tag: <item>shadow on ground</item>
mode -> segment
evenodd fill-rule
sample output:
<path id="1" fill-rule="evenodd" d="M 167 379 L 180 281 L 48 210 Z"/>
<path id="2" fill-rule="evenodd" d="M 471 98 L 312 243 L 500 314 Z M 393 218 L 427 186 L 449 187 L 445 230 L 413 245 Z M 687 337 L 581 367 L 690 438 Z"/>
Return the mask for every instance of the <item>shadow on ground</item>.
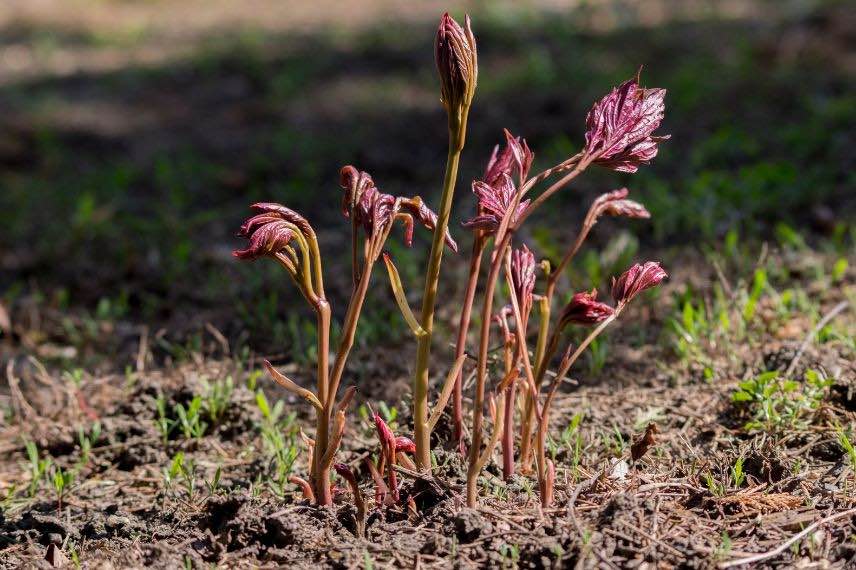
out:
<path id="1" fill-rule="evenodd" d="M 278 273 L 232 264 L 233 234 L 252 201 L 277 200 L 300 210 L 319 228 L 326 252 L 340 251 L 345 246 L 339 210 L 338 168 L 350 162 L 368 171 L 385 191 L 437 197 L 445 154 L 445 123 L 438 101 L 431 51 L 433 23 L 410 23 L 348 33 L 316 31 L 312 35 L 245 33 L 211 42 L 189 55 L 154 65 L 129 65 L 118 71 L 32 77 L 0 87 L 0 186 L 0 253 L 0 270 L 8 298 L 41 289 L 56 303 L 89 308 L 104 306 L 152 322 L 211 320 L 229 328 L 236 320 L 252 320 L 251 305 L 281 313 L 293 296 L 282 292 Z M 466 218 L 473 208 L 467 181 L 477 177 L 503 126 L 525 136 L 536 151 L 537 169 L 572 153 L 582 140 L 584 117 L 590 103 L 644 64 L 643 84 L 669 88 L 664 129 L 674 135 L 654 164 L 632 177 L 601 173 L 561 197 L 531 230 L 533 243 L 548 257 L 573 236 L 574 222 L 595 193 L 626 184 L 654 212 L 652 222 L 631 228 L 649 246 L 716 240 L 731 230 L 751 239 L 842 239 L 852 221 L 854 152 L 848 126 L 853 124 L 852 63 L 844 47 L 850 36 L 843 8 L 832 3 L 825 8 L 760 20 L 716 18 L 666 22 L 656 26 L 629 25 L 597 32 L 578 27 L 573 13 L 531 12 L 519 18 L 488 11 L 474 20 L 480 48 L 480 81 L 457 199 L 456 218 Z M 88 40 L 52 31 L 56 50 Z M 419 244 L 402 271 L 418 276 L 422 249 Z M 566 224 L 568 229 L 561 238 L 543 228 Z M 328 272 L 334 273 L 341 260 L 328 253 Z M 594 238 L 609 247 L 609 227 Z M 9 41 L 21 33 L 12 28 L 0 32 Z M 588 286 L 584 272 L 575 281 Z"/>

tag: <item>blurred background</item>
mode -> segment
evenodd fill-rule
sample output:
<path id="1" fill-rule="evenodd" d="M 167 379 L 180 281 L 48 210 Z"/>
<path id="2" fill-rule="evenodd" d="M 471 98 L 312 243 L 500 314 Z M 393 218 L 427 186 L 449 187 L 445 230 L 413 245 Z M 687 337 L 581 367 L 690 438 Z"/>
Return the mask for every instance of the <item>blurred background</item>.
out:
<path id="1" fill-rule="evenodd" d="M 560 256 L 594 195 L 625 185 L 654 213 L 650 222 L 599 225 L 593 243 L 569 276 L 579 289 L 605 281 L 610 265 L 644 257 L 691 262 L 705 248 L 766 242 L 850 252 L 854 244 L 856 19 L 848 2 L 689 0 L 535 0 L 463 2 L 368 0 L 2 0 L 0 20 L 0 309 L 14 321 L 23 346 L 41 358 L 93 368 L 119 369 L 130 362 L 144 328 L 161 354 L 174 359 L 198 349 L 207 324 L 233 344 L 294 359 L 311 358 L 312 330 L 296 292 L 279 269 L 268 263 L 238 264 L 229 253 L 242 242 L 233 236 L 253 201 L 279 201 L 301 211 L 319 230 L 333 304 L 341 312 L 348 289 L 346 222 L 341 218 L 338 169 L 348 163 L 371 173 L 382 191 L 421 196 L 436 206 L 446 155 L 445 115 L 439 104 L 432 46 L 437 20 L 446 9 L 459 19 L 469 12 L 478 43 L 480 75 L 453 215 L 453 232 L 468 252 L 468 237 L 457 224 L 475 209 L 468 183 L 479 176 L 504 127 L 526 138 L 536 154 L 536 171 L 574 153 L 583 140 L 585 113 L 594 101 L 643 65 L 642 85 L 669 89 L 663 132 L 673 134 L 653 164 L 630 176 L 598 171 L 561 195 L 529 224 L 526 237 L 542 256 Z M 362 323 L 363 343 L 398 335 L 410 346 L 403 324 L 389 300 L 384 276 L 378 273 L 372 315 Z M 409 254 L 398 240 L 389 240 L 409 293 L 418 298 L 427 240 L 423 232 Z M 466 255 L 446 258 L 449 273 L 465 271 Z M 445 282 L 445 299 L 460 298 L 461 283 Z M 441 314 L 451 318 L 455 307 L 448 303 Z"/>

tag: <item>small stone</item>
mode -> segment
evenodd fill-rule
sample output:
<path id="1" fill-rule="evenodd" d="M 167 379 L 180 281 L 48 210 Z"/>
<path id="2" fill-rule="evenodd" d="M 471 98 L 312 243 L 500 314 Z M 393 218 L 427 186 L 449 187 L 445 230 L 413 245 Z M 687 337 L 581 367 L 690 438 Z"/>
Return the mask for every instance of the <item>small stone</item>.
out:
<path id="1" fill-rule="evenodd" d="M 68 564 L 69 560 L 62 551 L 56 544 L 51 544 L 46 548 L 45 560 L 53 567 L 62 567 Z"/>
<path id="2" fill-rule="evenodd" d="M 623 480 L 627 475 L 629 471 L 629 466 L 627 462 L 623 460 L 617 460 L 613 465 L 611 469 L 609 477 L 615 480 Z"/>
<path id="3" fill-rule="evenodd" d="M 117 515 L 110 515 L 107 519 L 106 524 L 109 529 L 114 532 L 119 531 L 128 527 L 131 526 L 131 521 L 127 516 Z"/>

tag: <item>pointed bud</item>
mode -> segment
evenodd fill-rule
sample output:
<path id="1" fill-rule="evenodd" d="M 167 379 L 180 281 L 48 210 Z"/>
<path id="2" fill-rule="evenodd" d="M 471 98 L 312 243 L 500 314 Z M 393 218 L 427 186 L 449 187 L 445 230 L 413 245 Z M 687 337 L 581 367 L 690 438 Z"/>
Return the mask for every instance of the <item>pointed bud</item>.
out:
<path id="1" fill-rule="evenodd" d="M 612 295 L 615 301 L 620 304 L 624 304 L 630 301 L 636 296 L 643 291 L 658 285 L 664 279 L 668 276 L 658 262 L 649 262 L 642 264 L 637 264 L 626 271 L 617 279 L 613 278 L 612 291 Z"/>
<path id="2" fill-rule="evenodd" d="M 392 431 L 387 424 L 378 413 L 375 413 L 373 417 L 375 425 L 381 445 L 385 452 L 387 453 L 395 448 L 395 437 Z"/>
<path id="3" fill-rule="evenodd" d="M 500 183 L 503 174 L 512 177 L 516 172 L 521 181 L 525 181 L 534 158 L 533 154 L 525 140 L 520 137 L 515 137 L 505 128 L 506 145 L 500 152 L 500 146 L 496 145 L 490 158 L 483 177 L 483 182 L 490 186 Z"/>
<path id="4" fill-rule="evenodd" d="M 521 316 L 524 321 L 527 319 L 532 306 L 532 300 L 536 279 L 536 270 L 537 266 L 534 253 L 524 244 L 521 248 L 512 251 L 511 264 L 511 277 Z"/>
<path id="5" fill-rule="evenodd" d="M 464 28 L 447 13 L 442 16 L 435 40 L 435 59 L 441 83 L 441 101 L 450 114 L 459 112 L 462 107 L 468 107 L 471 103 L 474 94 L 477 81 L 477 56 L 475 39 L 472 33 L 469 16 L 465 20 L 466 28 Z"/>

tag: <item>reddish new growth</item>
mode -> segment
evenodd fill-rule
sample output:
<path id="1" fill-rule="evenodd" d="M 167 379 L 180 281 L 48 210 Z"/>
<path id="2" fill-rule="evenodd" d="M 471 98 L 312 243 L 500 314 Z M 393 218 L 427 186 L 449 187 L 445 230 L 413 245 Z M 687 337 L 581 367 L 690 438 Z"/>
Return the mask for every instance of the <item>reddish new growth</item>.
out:
<path id="1" fill-rule="evenodd" d="M 515 137 L 505 128 L 506 145 L 500 153 L 500 146 L 496 145 L 490 158 L 483 177 L 483 182 L 490 186 L 496 186 L 503 174 L 513 178 L 516 173 L 521 185 L 527 178 L 534 156 L 525 140 L 520 137 Z"/>
<path id="2" fill-rule="evenodd" d="M 617 279 L 613 278 L 612 289 L 612 294 L 613 298 L 619 306 L 623 305 L 629 302 L 641 292 L 657 285 L 668 276 L 658 262 L 649 261 L 643 264 L 636 264 L 626 271 Z"/>
<path id="3" fill-rule="evenodd" d="M 632 173 L 637 171 L 639 165 L 646 164 L 657 155 L 659 142 L 668 139 L 670 135 L 660 136 L 651 136 L 659 126 L 664 116 L 666 90 L 658 88 L 647 89 L 639 86 L 639 75 L 624 82 L 595 104 L 587 115 L 586 122 L 586 140 L 585 153 L 594 159 L 594 163 L 613 170 Z"/>
<path id="4" fill-rule="evenodd" d="M 380 443 L 379 460 L 363 459 L 375 484 L 379 507 L 399 503 L 397 466 L 429 476 L 431 468 L 431 434 L 452 397 L 454 444 L 463 451 L 463 368 L 468 359 L 475 361 L 466 489 L 467 505 L 475 506 L 480 474 L 502 438 L 503 474 L 509 480 L 519 460 L 520 475 L 528 476 L 535 462 L 542 506 L 547 508 L 553 500 L 557 466 L 547 459 L 547 434 L 551 404 L 562 381 L 590 344 L 618 319 L 624 308 L 641 292 L 659 284 L 668 276 L 656 261 L 633 266 L 612 282 L 613 307 L 598 300 L 596 289 L 576 293 L 558 315 L 553 313 L 553 296 L 568 267 L 602 216 L 642 219 L 651 217 L 644 205 L 629 199 L 627 187 L 605 193 L 593 201 L 571 244 L 554 268 L 522 243 L 521 225 L 545 202 L 568 185 L 593 164 L 630 174 L 657 156 L 659 143 L 669 137 L 655 134 L 664 116 L 665 89 L 640 87 L 638 73 L 595 103 L 586 117 L 585 145 L 579 152 L 530 177 L 534 156 L 525 140 L 504 130 L 504 144 L 494 148 L 482 178 L 471 185 L 478 201 L 476 213 L 462 225 L 475 230 L 468 279 L 457 328 L 455 360 L 437 394 L 433 408 L 429 409 L 431 354 L 435 328 L 435 312 L 443 253 L 458 248 L 448 231 L 469 112 L 477 82 L 477 48 L 468 17 L 463 27 L 446 14 L 442 17 L 435 39 L 435 58 L 440 80 L 440 97 L 448 115 L 449 149 L 441 196 L 436 213 L 418 197 L 401 197 L 381 192 L 370 175 L 348 165 L 340 171 L 343 215 L 350 221 L 353 288 L 334 350 L 330 343 L 332 312 L 324 292 L 321 257 L 315 232 L 303 217 L 283 206 L 266 202 L 252 206 L 257 212 L 240 228 L 249 245 L 233 253 L 240 259 L 272 258 L 285 268 L 315 312 L 318 332 L 316 390 L 302 387 L 265 361 L 269 373 L 281 386 L 304 399 L 316 410 L 316 424 L 308 480 L 294 479 L 318 505 L 331 505 L 330 471 L 334 470 L 349 483 L 363 521 L 365 510 L 352 469 L 334 461 L 345 432 L 346 413 L 355 388 L 338 394 L 370 283 L 372 271 L 396 222 L 404 225 L 405 243 L 410 246 L 417 223 L 433 232 L 419 315 L 414 314 L 391 256 L 383 255 L 394 297 L 417 342 L 413 387 L 413 440 L 396 436 L 379 414 L 372 415 Z M 472 310 L 477 291 L 482 291 L 477 345 L 468 345 Z M 567 327 L 575 325 L 590 327 L 584 337 L 561 351 Z M 494 306 L 501 278 L 508 287 L 507 302 L 497 316 Z M 498 321 L 503 337 L 499 366 L 494 366 L 495 326 Z M 546 275 L 545 288 L 537 294 L 536 268 L 540 266 Z M 531 313 L 536 306 L 537 336 L 528 329 Z M 486 409 L 494 426 L 488 438 L 483 425 Z M 517 410 L 521 410 L 519 440 L 514 429 Z M 483 272 L 483 257 L 488 259 L 489 271 Z"/>
<path id="5" fill-rule="evenodd" d="M 533 293 L 536 282 L 536 270 L 537 266 L 534 253 L 533 254 L 525 244 L 512 252 L 511 259 L 511 278 L 516 299 L 522 317 L 525 321 L 532 309 Z"/>
<path id="6" fill-rule="evenodd" d="M 412 245 L 415 220 L 432 232 L 437 226 L 437 214 L 426 206 L 420 197 L 396 197 L 378 190 L 369 174 L 358 170 L 354 167 L 349 165 L 342 168 L 340 175 L 342 187 L 344 191 L 342 209 L 345 217 L 349 218 L 353 209 L 356 224 L 362 226 L 367 236 L 371 237 L 383 232 L 398 218 L 405 224 L 405 243 L 408 247 Z M 458 246 L 447 230 L 444 238 L 449 248 L 456 252 Z"/>
<path id="7" fill-rule="evenodd" d="M 521 185 L 526 181 L 534 156 L 524 139 L 515 137 L 506 129 L 504 133 L 506 138 L 506 144 L 500 153 L 498 144 L 494 149 L 487 166 L 482 181 L 473 181 L 472 188 L 478 199 L 478 212 L 476 216 L 464 222 L 463 226 L 472 229 L 482 230 L 487 234 L 493 234 L 498 230 L 504 217 L 513 204 L 517 191 L 513 177 L 516 175 Z M 515 222 L 529 204 L 529 199 L 517 204 L 511 221 Z"/>
<path id="8" fill-rule="evenodd" d="M 559 328 L 563 328 L 570 324 L 587 325 L 594 325 L 602 322 L 614 314 L 614 309 L 610 306 L 596 300 L 598 290 L 594 289 L 590 292 L 580 292 L 575 294 L 564 309 L 560 317 L 560 323 Z"/>
<path id="9" fill-rule="evenodd" d="M 479 211 L 477 215 L 463 223 L 464 227 L 481 230 L 489 234 L 495 233 L 499 228 L 504 217 L 513 204 L 516 192 L 514 183 L 509 175 L 503 172 L 498 177 L 493 186 L 481 181 L 473 181 L 472 188 L 478 199 Z M 512 222 L 518 219 L 529 204 L 529 199 L 518 204 L 512 217 Z"/>
<path id="10" fill-rule="evenodd" d="M 246 248 L 233 251 L 235 257 L 245 260 L 254 260 L 267 256 L 273 256 L 285 250 L 295 236 L 294 225 L 302 224 L 306 221 L 292 210 L 275 203 L 256 203 L 251 206 L 255 211 L 259 209 L 260 213 L 246 220 L 240 229 L 238 236 L 249 238 L 249 243 Z"/>
<path id="11" fill-rule="evenodd" d="M 645 219 L 650 218 L 650 214 L 646 208 L 641 204 L 632 200 L 626 199 L 629 193 L 628 188 L 622 188 L 602 195 L 593 202 L 591 209 L 594 214 L 595 219 L 603 215 Z"/>
<path id="12" fill-rule="evenodd" d="M 397 504 L 400 499 L 395 466 L 399 462 L 403 463 L 412 468 L 414 464 L 405 456 L 398 457 L 398 453 L 415 453 L 416 449 L 415 443 L 407 437 L 400 436 L 396 437 L 390 428 L 378 413 L 374 413 L 373 418 L 380 442 L 381 450 L 377 465 L 377 472 L 382 476 L 386 469 L 389 497 L 384 496 L 385 494 L 379 485 L 376 494 L 377 504 Z"/>

